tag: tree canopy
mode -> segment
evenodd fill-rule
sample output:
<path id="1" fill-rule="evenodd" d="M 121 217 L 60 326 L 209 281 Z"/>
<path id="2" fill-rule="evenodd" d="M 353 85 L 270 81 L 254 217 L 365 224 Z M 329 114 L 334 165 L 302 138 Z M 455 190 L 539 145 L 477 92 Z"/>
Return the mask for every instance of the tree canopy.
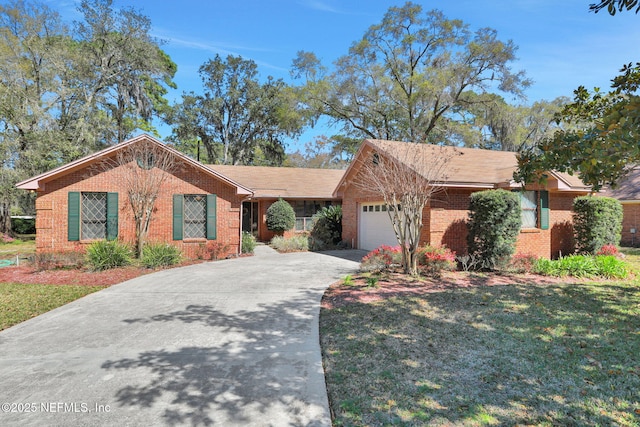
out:
<path id="1" fill-rule="evenodd" d="M 634 7 L 637 14 L 640 10 L 640 2 L 637 0 L 602 0 L 598 3 L 592 4 L 591 3 L 589 9 L 597 13 L 601 10 L 606 8 L 609 14 L 615 15 L 617 11 L 623 12 L 624 10 L 631 11 Z"/>
<path id="2" fill-rule="evenodd" d="M 201 142 L 206 151 L 208 162 L 226 164 L 254 164 L 258 152 L 262 154 L 269 164 L 280 165 L 284 159 L 285 137 L 298 134 L 303 124 L 296 112 L 295 102 L 287 85 L 281 79 L 277 80 L 270 77 L 262 84 L 258 79 L 257 64 L 253 61 L 230 55 L 224 60 L 217 54 L 214 59 L 208 61 L 199 68 L 204 88 L 203 94 L 188 93 L 183 95 L 182 103 L 177 105 L 170 121 L 174 126 L 172 138 L 183 149 L 190 144 Z"/>
<path id="3" fill-rule="evenodd" d="M 334 71 L 329 73 L 312 52 L 299 52 L 293 64 L 293 75 L 305 81 L 299 91 L 307 112 L 313 117 L 325 116 L 342 126 L 345 136 L 419 142 L 459 144 L 469 128 L 468 119 L 471 107 L 490 102 L 488 92 L 497 91 L 519 97 L 530 82 L 522 71 L 514 72 L 509 65 L 515 58 L 516 47 L 512 41 L 501 41 L 494 29 L 484 28 L 473 31 L 463 21 L 447 19 L 439 10 L 424 12 L 420 5 L 409 2 L 403 6 L 390 8 L 379 24 L 373 25 L 367 30 L 362 39 L 352 44 L 349 53 L 336 61 Z"/>

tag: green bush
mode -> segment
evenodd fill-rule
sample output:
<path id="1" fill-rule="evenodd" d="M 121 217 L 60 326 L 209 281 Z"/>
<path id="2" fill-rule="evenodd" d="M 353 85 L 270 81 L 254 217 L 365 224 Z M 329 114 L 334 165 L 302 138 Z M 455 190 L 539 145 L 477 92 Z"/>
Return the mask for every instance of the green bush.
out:
<path id="1" fill-rule="evenodd" d="M 252 254 L 254 251 L 256 244 L 256 239 L 254 235 L 248 232 L 244 231 L 243 230 L 242 237 L 242 253 Z"/>
<path id="2" fill-rule="evenodd" d="M 313 224 L 310 234 L 314 243 L 312 249 L 319 250 L 334 248 L 341 242 L 342 236 L 342 210 L 341 206 L 331 206 L 323 208 L 313 216 Z"/>
<path id="3" fill-rule="evenodd" d="M 286 238 L 282 236 L 276 236 L 272 239 L 270 243 L 273 248 L 279 252 L 291 252 L 308 251 L 309 247 L 308 242 L 308 237 L 304 235 L 295 235 L 295 236 Z"/>
<path id="4" fill-rule="evenodd" d="M 266 212 L 266 225 L 269 230 L 279 233 L 292 229 L 295 225 L 295 212 L 290 204 L 282 199 L 279 200 L 270 205 Z"/>
<path id="5" fill-rule="evenodd" d="M 36 234 L 35 222 L 35 218 L 31 219 L 19 218 L 11 218 L 11 227 L 13 232 L 23 235 L 28 234 Z"/>
<path id="6" fill-rule="evenodd" d="M 141 261 L 144 266 L 148 268 L 153 268 L 171 266 L 180 263 L 182 257 L 180 249 L 167 243 L 151 243 L 144 246 L 142 252 Z"/>
<path id="7" fill-rule="evenodd" d="M 593 256 L 589 255 L 572 255 L 555 260 L 541 259 L 537 260 L 534 267 L 534 271 L 539 274 L 558 277 L 572 276 L 582 278 L 596 277 L 615 278 L 623 279 L 627 277 L 629 273 L 629 269 L 626 263 L 617 257 L 610 255 Z"/>
<path id="8" fill-rule="evenodd" d="M 573 225 L 577 252 L 581 253 L 596 254 L 604 245 L 619 245 L 621 237 L 623 210 L 620 202 L 614 198 L 604 197 L 582 196 L 574 199 L 573 208 L 574 212 L 573 219 Z"/>
<path id="9" fill-rule="evenodd" d="M 504 190 L 487 190 L 474 193 L 470 196 L 470 201 L 467 239 L 469 256 L 482 260 L 477 267 L 483 269 L 493 269 L 500 268 L 506 265 L 515 250 L 515 245 L 521 226 L 521 213 L 520 200 L 517 194 Z"/>
<path id="10" fill-rule="evenodd" d="M 99 271 L 127 265 L 131 263 L 132 255 L 131 248 L 127 245 L 114 240 L 112 241 L 102 240 L 92 243 L 87 249 L 87 262 L 91 265 L 92 269 Z"/>

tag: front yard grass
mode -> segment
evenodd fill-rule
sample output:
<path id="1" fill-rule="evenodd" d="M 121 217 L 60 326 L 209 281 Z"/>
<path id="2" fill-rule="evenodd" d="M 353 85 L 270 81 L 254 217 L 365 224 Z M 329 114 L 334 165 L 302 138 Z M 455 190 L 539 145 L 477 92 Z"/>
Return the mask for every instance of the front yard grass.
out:
<path id="1" fill-rule="evenodd" d="M 107 286 L 80 286 L 58 285 L 24 284 L 8 283 L 0 283 L 0 330 L 2 330 L 63 305 L 89 294 L 105 288 Z"/>
<path id="2" fill-rule="evenodd" d="M 581 426 L 640 426 L 640 283 L 636 281 L 621 282 L 600 281 L 581 283 L 531 284 L 527 283 L 459 288 L 422 294 L 398 294 L 375 300 L 344 300 L 342 304 L 324 305 L 320 319 L 322 351 L 331 408 L 335 426 L 430 425 L 483 426 L 498 425 Z"/>

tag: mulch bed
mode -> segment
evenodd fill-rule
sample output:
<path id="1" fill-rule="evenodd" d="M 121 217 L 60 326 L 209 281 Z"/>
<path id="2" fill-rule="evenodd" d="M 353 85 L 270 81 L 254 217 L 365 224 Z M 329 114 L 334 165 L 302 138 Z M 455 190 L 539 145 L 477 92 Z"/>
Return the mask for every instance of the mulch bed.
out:
<path id="1" fill-rule="evenodd" d="M 65 285 L 98 286 L 109 286 L 115 284 L 152 272 L 152 270 L 136 267 L 129 267 L 119 268 L 98 272 L 87 271 L 83 270 L 61 269 L 39 271 L 32 267 L 28 266 L 20 266 L 16 267 L 6 267 L 0 269 L 0 282 L 7 283 L 38 284 Z"/>
<path id="2" fill-rule="evenodd" d="M 415 296 L 456 289 L 484 286 L 493 286 L 515 284 L 550 284 L 565 283 L 566 279 L 529 274 L 476 273 L 466 272 L 444 272 L 440 278 L 423 277 L 415 278 L 395 272 L 382 274 L 375 286 L 368 286 L 366 280 L 368 276 L 353 276 L 353 285 L 346 285 L 341 281 L 332 284 L 325 293 L 322 300 L 322 307 L 328 309 L 342 306 L 352 303 L 369 303 L 400 296 Z"/>

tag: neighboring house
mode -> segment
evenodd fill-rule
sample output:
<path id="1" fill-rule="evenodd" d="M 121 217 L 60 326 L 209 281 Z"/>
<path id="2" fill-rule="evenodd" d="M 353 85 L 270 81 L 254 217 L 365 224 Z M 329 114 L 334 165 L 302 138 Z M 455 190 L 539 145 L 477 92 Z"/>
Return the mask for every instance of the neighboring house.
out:
<path id="1" fill-rule="evenodd" d="M 548 258 L 573 251 L 572 206 L 575 196 L 587 194 L 590 190 L 580 180 L 567 174 L 549 172 L 545 186 L 535 185 L 523 189 L 513 181 L 513 173 L 517 167 L 516 153 L 487 150 L 448 147 L 444 150 L 452 150 L 462 154 L 452 156 L 448 168 L 448 173 L 443 192 L 438 194 L 424 209 L 421 242 L 437 246 L 445 245 L 460 254 L 466 253 L 466 242 L 467 230 L 465 222 L 468 218 L 469 196 L 474 192 L 487 189 L 504 189 L 518 191 L 521 197 L 523 212 L 523 226 L 517 242 L 517 253 L 526 253 Z M 392 156 L 407 147 L 406 143 L 393 141 L 365 140 L 335 191 L 334 196 L 342 199 L 343 219 L 343 238 L 355 247 L 370 250 L 382 244 L 398 245 L 381 195 L 365 195 L 354 183 L 364 162 L 375 161 L 376 156 Z M 415 150 L 428 150 L 429 146 L 415 144 Z M 409 165 L 414 170 L 421 170 L 417 165 Z"/>
<path id="2" fill-rule="evenodd" d="M 213 165 L 207 166 L 250 189 L 253 193 L 250 199 L 243 202 L 242 229 L 256 235 L 260 241 L 269 241 L 275 234 L 266 228 L 266 211 L 271 204 L 280 198 L 286 200 L 294 209 L 296 216 L 296 224 L 293 232 L 302 232 L 310 229 L 311 217 L 323 207 L 341 204 L 341 199 L 333 195 L 334 191 L 344 174 L 345 170 L 276 167 Z"/>
<path id="3" fill-rule="evenodd" d="M 118 152 L 133 144 L 150 143 L 174 153 L 179 168 L 167 178 L 159 193 L 150 225 L 147 242 L 169 242 L 179 247 L 187 257 L 196 257 L 208 241 L 215 241 L 228 247 L 228 253 L 239 253 L 241 238 L 240 226 L 242 201 L 252 196 L 251 190 L 169 147 L 147 135 L 142 135 L 16 184 L 18 188 L 37 192 L 36 207 L 36 248 L 38 252 L 70 251 L 99 239 L 117 239 L 127 242 L 134 242 L 135 232 L 132 212 L 122 179 L 121 166 L 106 167 L 106 159 L 115 158 Z"/>
<path id="4" fill-rule="evenodd" d="M 640 167 L 635 167 L 629 173 L 619 184 L 616 189 L 606 189 L 598 195 L 612 197 L 620 201 L 623 207 L 623 219 L 621 245 L 626 246 L 636 246 L 640 245 Z"/>

